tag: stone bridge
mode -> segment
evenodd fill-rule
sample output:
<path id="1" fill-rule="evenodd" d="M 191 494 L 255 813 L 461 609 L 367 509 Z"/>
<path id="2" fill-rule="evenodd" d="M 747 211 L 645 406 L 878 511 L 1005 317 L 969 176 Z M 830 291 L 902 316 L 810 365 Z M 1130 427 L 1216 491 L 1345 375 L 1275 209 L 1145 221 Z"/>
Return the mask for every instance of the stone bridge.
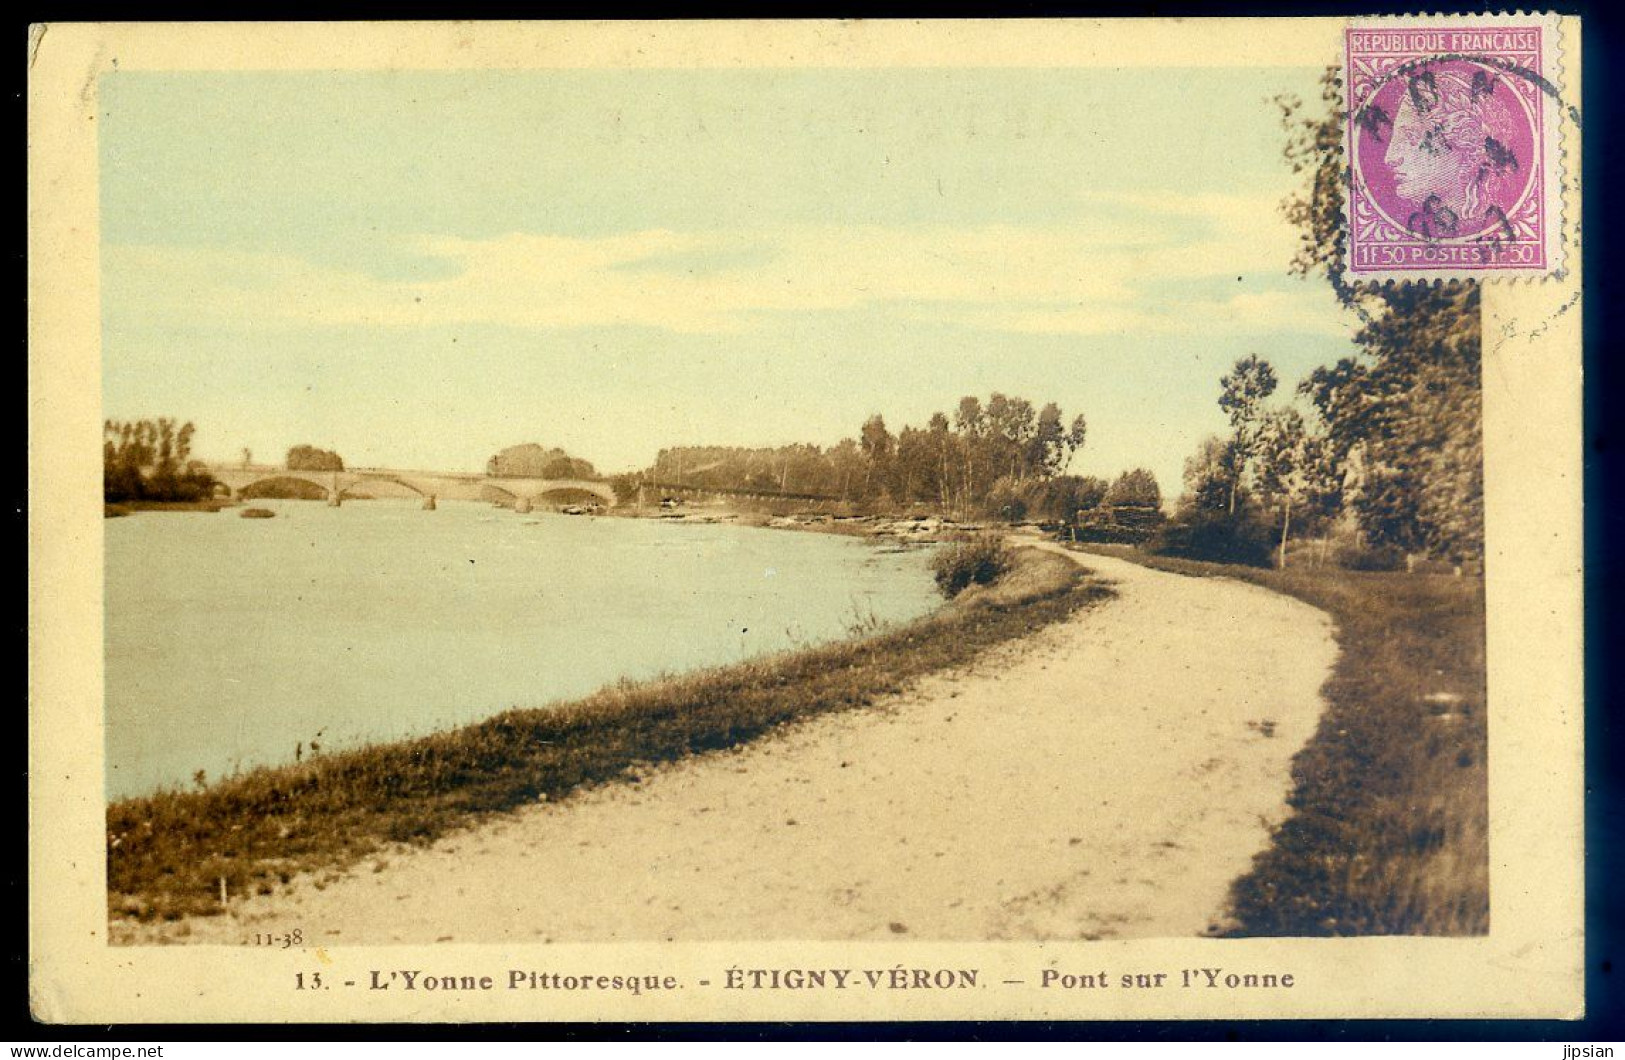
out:
<path id="1" fill-rule="evenodd" d="M 251 486 L 277 479 L 294 479 L 320 487 L 330 504 L 348 497 L 405 498 L 413 497 L 500 502 L 526 511 L 532 506 L 574 491 L 592 494 L 607 507 L 617 505 L 617 498 L 607 482 L 589 480 L 498 477 L 474 473 L 458 473 L 372 468 L 354 468 L 341 471 L 298 471 L 274 466 L 209 464 L 209 471 L 230 496 L 236 497 Z"/>

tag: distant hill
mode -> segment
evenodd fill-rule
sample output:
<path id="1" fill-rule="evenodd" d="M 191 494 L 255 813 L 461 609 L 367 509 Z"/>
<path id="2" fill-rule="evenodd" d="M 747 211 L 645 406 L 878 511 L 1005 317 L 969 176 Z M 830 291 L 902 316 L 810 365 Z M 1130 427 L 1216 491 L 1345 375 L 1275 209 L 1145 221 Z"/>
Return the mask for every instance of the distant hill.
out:
<path id="1" fill-rule="evenodd" d="M 599 477 L 590 461 L 570 456 L 566 451 L 558 448 L 546 448 L 533 442 L 506 448 L 491 458 L 486 465 L 487 474 L 494 477 L 511 477 L 565 479 L 595 479 Z"/>

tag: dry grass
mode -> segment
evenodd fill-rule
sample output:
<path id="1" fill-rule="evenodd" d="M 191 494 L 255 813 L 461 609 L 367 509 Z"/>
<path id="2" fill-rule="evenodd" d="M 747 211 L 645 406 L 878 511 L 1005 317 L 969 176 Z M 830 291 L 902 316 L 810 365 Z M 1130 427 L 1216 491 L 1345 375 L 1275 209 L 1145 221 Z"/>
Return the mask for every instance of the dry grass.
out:
<path id="1" fill-rule="evenodd" d="M 201 791 L 161 793 L 111 804 L 107 811 L 109 914 L 146 919 L 217 913 L 220 879 L 231 894 L 262 893 L 302 871 L 348 867 L 392 841 L 424 842 L 491 814 L 625 777 L 641 765 L 736 746 L 795 718 L 867 705 L 928 673 L 964 665 L 988 648 L 1011 641 L 1109 595 L 1066 557 L 1024 548 L 1005 584 L 978 588 L 931 615 L 878 635 L 647 683 L 618 685 L 576 702 L 549 708 L 511 711 L 462 729 L 407 742 L 372 747 L 227 779 Z"/>
<path id="2" fill-rule="evenodd" d="M 1235 886 L 1232 897 L 1238 935 L 1478 935 L 1489 931 L 1489 892 L 1484 595 L 1480 579 L 1335 570 L 1271 571 L 1150 556 L 1128 548 L 1099 548 L 1105 553 L 1189 576 L 1234 576 L 1295 597 L 1328 612 L 1337 623 L 1340 658 L 1324 690 L 1329 707 L 1315 736 L 1294 760 L 1293 814 L 1276 832 L 1271 846 Z"/>

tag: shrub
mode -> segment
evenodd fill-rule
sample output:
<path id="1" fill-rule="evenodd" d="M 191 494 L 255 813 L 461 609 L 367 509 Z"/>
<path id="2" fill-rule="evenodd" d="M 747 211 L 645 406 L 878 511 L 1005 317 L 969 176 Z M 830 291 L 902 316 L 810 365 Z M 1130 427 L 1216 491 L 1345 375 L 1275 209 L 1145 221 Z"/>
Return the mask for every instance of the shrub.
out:
<path id="1" fill-rule="evenodd" d="M 1213 562 L 1239 564 L 1266 568 L 1272 565 L 1275 541 L 1271 529 L 1249 515 L 1198 511 L 1167 525 L 1148 542 L 1147 549 L 1156 554 Z"/>
<path id="2" fill-rule="evenodd" d="M 983 534 L 964 540 L 950 543 L 937 552 L 931 564 L 936 583 L 945 596 L 952 598 L 973 584 L 987 585 L 995 581 L 1011 567 L 1010 550 L 997 534 Z"/>

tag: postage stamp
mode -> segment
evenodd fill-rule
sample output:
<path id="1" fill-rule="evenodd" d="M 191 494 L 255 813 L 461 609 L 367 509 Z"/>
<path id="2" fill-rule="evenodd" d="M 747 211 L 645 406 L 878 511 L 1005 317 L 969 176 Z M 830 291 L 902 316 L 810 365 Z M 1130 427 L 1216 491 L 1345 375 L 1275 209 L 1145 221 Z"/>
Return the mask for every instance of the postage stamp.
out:
<path id="1" fill-rule="evenodd" d="M 1346 247 L 1349 272 L 1355 280 L 1541 277 L 1560 270 L 1562 262 L 1559 54 L 1551 20 L 1536 16 L 1486 16 L 1464 18 L 1387 20 L 1356 23 L 1345 30 L 1345 155 L 1347 162 Z"/>

